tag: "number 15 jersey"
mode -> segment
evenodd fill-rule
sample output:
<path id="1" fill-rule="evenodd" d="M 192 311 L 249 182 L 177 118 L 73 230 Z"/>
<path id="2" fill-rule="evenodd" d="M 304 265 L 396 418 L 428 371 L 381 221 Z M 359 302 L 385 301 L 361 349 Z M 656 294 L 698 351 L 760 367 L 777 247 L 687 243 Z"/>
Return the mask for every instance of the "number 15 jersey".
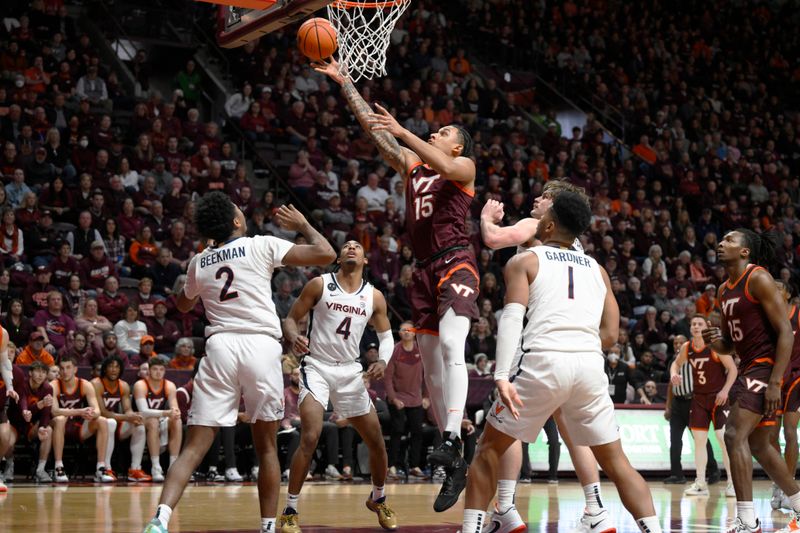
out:
<path id="1" fill-rule="evenodd" d="M 279 340 L 282 336 L 280 324 L 272 298 L 271 281 L 274 269 L 283 266 L 283 258 L 294 245 L 288 241 L 271 236 L 238 237 L 218 247 L 208 248 L 194 257 L 188 267 L 184 292 L 187 298 L 201 297 L 210 325 L 206 327 L 206 336 L 221 332 L 262 333 Z"/>
<path id="2" fill-rule="evenodd" d="M 527 320 L 523 333 L 522 352 L 548 353 L 553 352 L 576 353 L 602 353 L 599 331 L 607 289 L 603 279 L 600 267 L 593 258 L 578 251 L 542 245 L 528 249 L 539 257 L 539 268 L 536 277 L 530 287 Z"/>
<path id="3" fill-rule="evenodd" d="M 322 295 L 312 310 L 309 322 L 309 347 L 310 357 L 317 361 L 330 364 L 340 364 L 357 360 L 360 354 L 359 346 L 362 335 L 373 313 L 373 287 L 368 281 L 363 281 L 359 289 L 352 293 L 346 292 L 337 282 L 335 273 L 322 274 L 323 288 Z"/>

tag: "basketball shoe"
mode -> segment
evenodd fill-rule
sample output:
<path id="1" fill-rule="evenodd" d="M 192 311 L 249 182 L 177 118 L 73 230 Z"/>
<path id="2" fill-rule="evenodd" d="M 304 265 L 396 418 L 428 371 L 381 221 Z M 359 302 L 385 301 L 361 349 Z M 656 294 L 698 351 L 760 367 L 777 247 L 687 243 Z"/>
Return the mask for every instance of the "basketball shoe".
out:
<path id="1" fill-rule="evenodd" d="M 791 514 L 792 518 L 787 526 L 777 531 L 776 533 L 792 533 L 800 531 L 800 512 L 794 511 Z"/>
<path id="2" fill-rule="evenodd" d="M 782 506 L 783 493 L 781 489 L 774 483 L 772 485 L 772 494 L 770 504 L 773 510 L 779 510 Z"/>
<path id="3" fill-rule="evenodd" d="M 616 533 L 616 528 L 612 523 L 610 515 L 606 509 L 601 509 L 599 512 L 593 515 L 589 513 L 585 510 L 575 529 L 571 533 Z"/>
<path id="4" fill-rule="evenodd" d="M 0 482 L 0 494 L 5 493 L 8 491 L 7 487 L 1 480 Z"/>
<path id="5" fill-rule="evenodd" d="M 152 477 L 144 472 L 142 469 L 129 469 L 127 476 L 128 481 L 141 482 L 147 482 L 152 481 Z"/>
<path id="6" fill-rule="evenodd" d="M 736 496 L 734 487 L 732 482 L 728 482 L 728 483 L 725 490 L 725 496 L 729 498 L 735 498 Z"/>
<path id="7" fill-rule="evenodd" d="M 64 466 L 55 467 L 54 480 L 57 483 L 68 483 L 69 479 L 65 472 Z"/>
<path id="8" fill-rule="evenodd" d="M 445 468 L 446 476 L 443 482 L 439 493 L 434 503 L 433 508 L 435 512 L 441 512 L 445 511 L 454 505 L 458 500 L 461 493 L 466 488 L 466 478 L 468 466 L 463 459 L 459 457 L 460 461 L 454 468 Z"/>
<path id="9" fill-rule="evenodd" d="M 168 529 L 162 525 L 160 521 L 156 518 L 153 518 L 147 525 L 143 531 L 143 533 L 168 533 Z"/>
<path id="10" fill-rule="evenodd" d="M 94 481 L 100 483 L 110 483 L 116 481 L 116 479 L 113 475 L 106 467 L 101 467 L 97 469 L 94 477 Z"/>
<path id="11" fill-rule="evenodd" d="M 366 507 L 377 514 L 379 523 L 382 528 L 386 530 L 395 530 L 398 528 L 396 515 L 392 509 L 385 503 L 385 497 L 378 499 L 381 501 L 375 501 L 370 497 L 366 502 Z"/>
<path id="12" fill-rule="evenodd" d="M 762 533 L 762 529 L 761 527 L 760 520 L 756 519 L 756 522 L 754 526 L 749 526 L 744 523 L 739 517 L 736 517 L 731 525 L 726 529 L 726 533 Z"/>
<path id="13" fill-rule="evenodd" d="M 689 496 L 708 496 L 709 492 L 708 487 L 705 481 L 697 480 L 684 490 L 684 495 Z"/>
<path id="14" fill-rule="evenodd" d="M 504 512 L 500 513 L 495 504 L 495 509 L 487 519 L 486 523 L 481 533 L 522 533 L 527 531 L 527 526 L 514 506 L 512 506 Z"/>
<path id="15" fill-rule="evenodd" d="M 160 483 L 164 482 L 164 474 L 162 468 L 159 466 L 153 466 L 151 469 L 151 480 L 154 482 Z"/>
<path id="16" fill-rule="evenodd" d="M 287 507 L 284 511 L 279 520 L 280 528 L 281 533 L 302 533 L 299 524 L 299 514 L 293 509 Z"/>

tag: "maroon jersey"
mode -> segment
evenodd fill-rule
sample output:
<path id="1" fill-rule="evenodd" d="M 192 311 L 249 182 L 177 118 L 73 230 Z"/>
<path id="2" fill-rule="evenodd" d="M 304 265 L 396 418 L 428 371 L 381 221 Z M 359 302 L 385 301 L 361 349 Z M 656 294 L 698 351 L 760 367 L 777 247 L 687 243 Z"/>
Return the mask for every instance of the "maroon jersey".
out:
<path id="1" fill-rule="evenodd" d="M 702 350 L 697 350 L 694 345 L 694 341 L 689 341 L 687 346 L 688 354 L 688 361 L 692 367 L 693 387 L 694 394 L 716 394 L 724 387 L 726 376 L 725 368 L 722 364 L 717 354 L 711 350 L 709 346 L 705 346 Z"/>
<path id="2" fill-rule="evenodd" d="M 45 381 L 36 389 L 31 388 L 30 379 L 24 378 L 20 382 L 18 387 L 15 381 L 15 389 L 20 398 L 18 404 L 11 404 L 11 408 L 9 411 L 9 418 L 14 426 L 21 429 L 27 425 L 22 416 L 23 411 L 28 410 L 32 412 L 31 424 L 38 422 L 42 428 L 50 424 L 51 416 L 51 406 L 45 406 L 40 410 L 36 404 L 48 395 L 53 395 L 53 389 L 51 385 Z"/>
<path id="3" fill-rule="evenodd" d="M 118 379 L 113 385 L 109 385 L 105 379 L 101 379 L 101 384 L 103 389 L 102 398 L 106 409 L 114 413 L 122 413 L 122 404 L 121 387 Z"/>
<path id="4" fill-rule="evenodd" d="M 758 363 L 774 364 L 777 342 L 777 336 L 762 306 L 750 293 L 748 289 L 749 282 L 753 273 L 764 268 L 750 264 L 737 281 L 728 280 L 721 287 L 719 291 L 719 300 L 722 318 L 726 323 L 729 335 L 734 345 L 735 350 L 740 358 L 740 371 L 744 371 L 751 366 Z"/>
<path id="5" fill-rule="evenodd" d="M 423 261 L 445 249 L 456 246 L 470 246 L 470 241 L 467 231 L 466 222 L 474 195 L 457 182 L 441 178 L 437 172 L 426 165 L 420 163 L 411 169 L 406 185 L 406 224 L 414 254 L 418 261 Z"/>
<path id="6" fill-rule="evenodd" d="M 148 408 L 155 410 L 165 410 L 168 408 L 167 404 L 166 387 L 167 379 L 162 380 L 160 389 L 156 389 L 152 388 L 149 381 L 145 378 L 145 383 L 147 387 L 147 393 L 146 397 Z"/>
<path id="7" fill-rule="evenodd" d="M 83 378 L 75 378 L 76 384 L 74 388 L 69 392 L 61 379 L 56 380 L 58 384 L 57 397 L 59 408 L 70 409 L 80 409 L 88 407 L 88 402 L 84 393 L 83 392 Z"/>

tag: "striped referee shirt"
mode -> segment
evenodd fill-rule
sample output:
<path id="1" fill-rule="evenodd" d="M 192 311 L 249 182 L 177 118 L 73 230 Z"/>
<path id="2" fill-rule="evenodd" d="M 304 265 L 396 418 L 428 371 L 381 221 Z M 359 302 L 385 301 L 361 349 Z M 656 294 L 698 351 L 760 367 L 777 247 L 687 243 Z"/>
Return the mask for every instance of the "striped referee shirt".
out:
<path id="1" fill-rule="evenodd" d="M 679 385 L 673 385 L 673 396 L 680 398 L 688 398 L 692 396 L 693 390 L 693 380 L 691 366 L 688 362 L 680 367 L 679 372 L 681 377 L 681 381 Z"/>

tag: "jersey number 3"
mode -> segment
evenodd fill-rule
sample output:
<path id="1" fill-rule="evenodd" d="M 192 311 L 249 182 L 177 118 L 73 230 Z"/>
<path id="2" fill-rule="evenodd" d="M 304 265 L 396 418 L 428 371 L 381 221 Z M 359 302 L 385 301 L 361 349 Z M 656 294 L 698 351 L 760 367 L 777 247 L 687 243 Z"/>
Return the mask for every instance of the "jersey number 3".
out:
<path id="1" fill-rule="evenodd" d="M 220 292 L 219 298 L 221 303 L 238 297 L 238 291 L 229 291 L 234 278 L 234 273 L 230 267 L 225 266 L 220 268 L 216 273 L 215 278 L 219 280 L 223 276 L 227 277 L 225 283 Z"/>

